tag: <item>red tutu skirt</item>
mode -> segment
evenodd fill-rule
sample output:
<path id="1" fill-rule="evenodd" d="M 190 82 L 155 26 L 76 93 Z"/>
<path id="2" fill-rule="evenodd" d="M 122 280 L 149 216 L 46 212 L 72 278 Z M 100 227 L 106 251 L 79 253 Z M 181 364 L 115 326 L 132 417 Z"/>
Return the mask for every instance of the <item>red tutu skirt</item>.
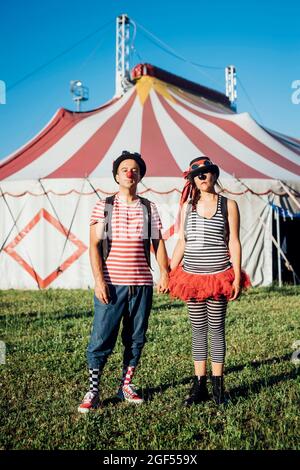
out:
<path id="1" fill-rule="evenodd" d="M 233 267 L 221 272 L 213 274 L 196 274 L 185 272 L 180 265 L 169 273 L 169 290 L 171 298 L 178 298 L 184 301 L 192 300 L 201 301 L 209 297 L 216 299 L 219 299 L 224 296 L 228 299 L 231 297 L 232 291 L 232 284 L 235 277 Z M 242 269 L 241 276 L 241 289 L 245 289 L 251 286 L 250 278 Z"/>

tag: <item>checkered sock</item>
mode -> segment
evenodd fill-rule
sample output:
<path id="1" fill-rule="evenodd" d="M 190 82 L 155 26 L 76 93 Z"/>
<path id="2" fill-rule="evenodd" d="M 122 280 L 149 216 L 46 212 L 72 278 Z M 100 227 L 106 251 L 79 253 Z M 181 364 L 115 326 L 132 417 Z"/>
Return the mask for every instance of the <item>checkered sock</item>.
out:
<path id="1" fill-rule="evenodd" d="M 135 366 L 124 366 L 123 369 L 122 381 L 121 385 L 128 385 L 131 383 L 135 370 Z"/>
<path id="2" fill-rule="evenodd" d="M 98 369 L 89 368 L 89 384 L 90 384 L 89 388 L 91 392 L 99 392 L 99 384 L 100 370 Z"/>

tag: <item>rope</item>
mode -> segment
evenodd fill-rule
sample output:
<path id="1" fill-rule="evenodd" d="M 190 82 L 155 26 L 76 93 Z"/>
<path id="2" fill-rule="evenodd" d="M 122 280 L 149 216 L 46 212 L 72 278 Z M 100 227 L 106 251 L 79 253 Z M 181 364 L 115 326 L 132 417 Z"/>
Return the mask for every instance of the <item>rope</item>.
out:
<path id="1" fill-rule="evenodd" d="M 95 189 L 93 185 L 90 181 L 88 177 L 86 177 L 87 180 L 91 187 L 92 187 L 93 191 L 94 192 L 88 194 L 91 194 L 96 193 L 96 194 L 100 201 L 101 199 L 101 198 L 98 194 L 97 190 Z M 114 193 L 109 193 L 105 192 L 105 194 L 110 194 L 110 195 Z"/>
<path id="2" fill-rule="evenodd" d="M 98 192 L 109 195 L 115 194 L 116 191 L 110 192 L 104 190 L 100 188 L 95 189 L 88 179 L 88 181 L 94 191 L 90 192 L 81 193 L 77 190 L 73 189 L 69 191 L 65 192 L 58 192 L 51 190 L 46 191 L 47 195 L 51 193 L 55 195 L 63 196 L 68 195 L 73 193 L 78 194 L 85 196 L 89 196 L 95 192 L 96 193 Z M 226 192 L 233 195 L 240 195 L 244 194 L 248 192 L 255 195 L 261 196 L 269 194 L 273 194 L 277 196 L 283 196 L 289 193 L 287 192 L 278 193 L 272 189 L 262 192 L 256 192 L 249 188 L 243 191 L 236 192 L 229 189 L 223 187 L 222 191 Z M 168 191 L 159 191 L 152 188 L 148 188 L 138 194 L 143 194 L 150 191 L 156 194 L 163 194 L 161 195 L 171 194 L 172 192 L 176 192 L 181 193 L 181 190 L 177 188 L 173 188 Z M 6 191 L 2 195 L 8 195 L 12 197 L 21 197 L 27 194 L 36 197 L 43 196 L 45 193 L 34 193 L 30 191 L 25 191 L 21 193 L 16 194 Z"/>
<path id="3" fill-rule="evenodd" d="M 155 39 L 162 47 L 161 48 L 174 57 L 187 63 L 189 63 L 195 66 L 203 68 L 219 70 L 223 70 L 225 68 L 218 66 L 211 66 L 197 63 L 190 60 L 181 55 L 180 55 L 171 47 L 166 43 L 160 39 L 136 21 L 130 20 L 130 21 L 136 25 L 147 34 L 151 37 Z"/>
<path id="4" fill-rule="evenodd" d="M 280 180 L 278 180 L 281 185 L 283 188 L 291 198 L 298 208 L 300 209 L 300 204 L 294 196 L 289 190 L 285 184 Z"/>
<path id="5" fill-rule="evenodd" d="M 261 117 L 254 104 L 246 90 L 241 81 L 239 77 L 240 76 L 237 76 L 237 80 L 250 104 L 253 108 L 258 117 L 259 120 L 262 125 L 264 125 L 263 123 L 263 119 Z"/>
<path id="6" fill-rule="evenodd" d="M 76 206 L 75 205 L 75 210 L 73 214 L 69 228 L 67 234 L 64 227 L 58 215 L 56 210 L 49 197 L 47 192 L 46 192 L 41 180 L 40 178 L 39 181 L 50 204 L 52 208 L 61 227 L 66 235 L 65 241 L 59 261 L 59 264 L 57 268 L 57 273 L 62 272 L 61 267 L 60 269 L 61 260 L 62 260 L 66 245 L 69 239 L 69 237 L 74 220 L 77 212 L 82 193 L 82 190 L 84 186 L 85 182 L 85 180 L 83 180 L 83 184 L 80 192 L 79 195 Z"/>
<path id="7" fill-rule="evenodd" d="M 289 211 L 290 210 L 283 209 L 283 208 L 276 205 L 270 202 L 269 201 L 269 205 L 281 215 L 284 219 L 287 218 L 292 218 L 290 219 L 296 218 L 300 218 L 300 212 L 294 214 Z"/>
<path id="8" fill-rule="evenodd" d="M 207 69 L 222 70 L 224 69 L 224 67 L 210 66 L 202 64 L 197 63 L 186 58 L 180 55 L 172 48 L 153 34 L 140 24 L 136 22 L 134 22 L 141 30 L 149 36 L 148 39 L 163 51 L 177 59 L 186 63 L 197 69 L 198 73 L 199 72 L 207 78 L 215 83 L 219 86 L 223 86 L 220 81 L 215 79 L 215 78 L 201 70 L 203 68 Z M 152 41 L 153 38 L 156 42 Z"/>
<path id="9" fill-rule="evenodd" d="M 1 253 L 15 226 L 19 234 L 21 231 L 17 224 L 17 222 L 21 215 L 24 209 L 27 202 L 26 200 L 25 202 L 19 213 L 19 214 L 15 220 L 15 218 L 6 199 L 4 195 L 1 186 L 0 188 L 1 194 L 11 216 L 13 220 L 13 225 L 7 236 L 4 241 L 0 249 L 0 253 Z M 26 245 L 25 243 L 25 248 L 32 270 L 34 274 L 36 283 L 37 283 L 38 289 L 40 289 L 39 280 L 38 281 L 36 270 L 35 270 L 29 253 L 27 249 L 26 250 Z"/>
<path id="10" fill-rule="evenodd" d="M 7 91 L 11 90 L 20 84 L 40 71 L 45 68 L 49 65 L 75 48 L 82 43 L 102 30 L 105 30 L 109 25 L 113 23 L 114 20 L 110 20 L 110 21 L 98 28 L 94 31 L 72 45 L 45 63 L 39 66 L 32 71 L 25 75 L 21 78 L 19 79 L 11 85 L 7 87 Z"/>

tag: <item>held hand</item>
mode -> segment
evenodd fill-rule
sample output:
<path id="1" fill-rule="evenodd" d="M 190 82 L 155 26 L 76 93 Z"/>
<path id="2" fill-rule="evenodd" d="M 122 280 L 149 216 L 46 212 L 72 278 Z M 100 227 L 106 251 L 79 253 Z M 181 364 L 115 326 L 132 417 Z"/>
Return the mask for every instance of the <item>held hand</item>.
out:
<path id="1" fill-rule="evenodd" d="M 238 280 L 234 280 L 232 285 L 232 289 L 231 296 L 229 299 L 229 301 L 231 301 L 236 300 L 239 296 L 241 290 L 240 285 L 240 281 Z"/>
<path id="2" fill-rule="evenodd" d="M 105 304 L 108 304 L 110 299 L 109 290 L 109 289 L 105 281 L 97 281 L 95 285 L 95 294 L 96 296 L 100 301 L 101 302 Z"/>
<path id="3" fill-rule="evenodd" d="M 160 279 L 157 285 L 157 293 L 167 293 L 168 291 L 168 283 L 169 279 L 168 278 L 168 273 L 163 273 L 162 275 L 161 273 Z"/>

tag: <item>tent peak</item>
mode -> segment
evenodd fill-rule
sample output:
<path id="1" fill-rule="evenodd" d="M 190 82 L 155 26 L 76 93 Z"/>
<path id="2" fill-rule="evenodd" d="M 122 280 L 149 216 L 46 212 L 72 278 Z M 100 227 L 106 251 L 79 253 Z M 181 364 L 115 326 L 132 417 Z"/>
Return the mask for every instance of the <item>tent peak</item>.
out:
<path id="1" fill-rule="evenodd" d="M 229 98 L 224 94 L 220 92 L 192 81 L 186 79 L 160 68 L 148 63 L 140 63 L 133 68 L 131 72 L 131 78 L 134 83 L 143 76 L 149 76 L 154 77 L 185 90 L 194 94 L 205 98 L 211 101 L 222 104 L 226 106 L 231 109 L 231 104 Z"/>

